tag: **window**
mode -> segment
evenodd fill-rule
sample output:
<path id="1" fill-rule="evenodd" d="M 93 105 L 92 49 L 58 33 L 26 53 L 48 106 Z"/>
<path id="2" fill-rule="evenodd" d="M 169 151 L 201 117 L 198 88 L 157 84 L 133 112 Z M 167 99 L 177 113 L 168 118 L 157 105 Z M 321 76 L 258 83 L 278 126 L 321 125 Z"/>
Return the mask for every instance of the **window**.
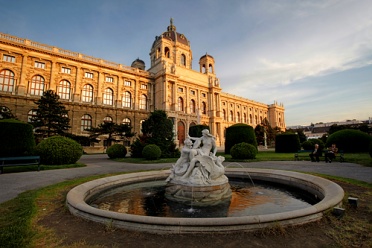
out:
<path id="1" fill-rule="evenodd" d="M 109 88 L 106 88 L 103 96 L 103 104 L 108 105 L 113 105 L 113 90 Z"/>
<path id="2" fill-rule="evenodd" d="M 206 103 L 204 102 L 202 102 L 202 114 L 206 114 L 207 112 L 206 107 Z"/>
<path id="3" fill-rule="evenodd" d="M 71 74 L 71 69 L 70 68 L 62 67 L 61 71 L 62 73 Z"/>
<path id="4" fill-rule="evenodd" d="M 206 95 L 205 93 L 204 93 L 202 93 L 202 97 L 204 97 L 205 99 Z"/>
<path id="5" fill-rule="evenodd" d="M 147 110 L 147 96 L 143 94 L 143 95 L 140 96 L 139 108 L 142 110 Z"/>
<path id="6" fill-rule="evenodd" d="M 87 84 L 83 86 L 82 93 L 82 101 L 85 102 L 93 102 L 93 87 L 91 85 Z"/>
<path id="7" fill-rule="evenodd" d="M 233 111 L 230 111 L 229 120 L 231 122 L 234 120 Z"/>
<path id="8" fill-rule="evenodd" d="M 126 91 L 123 96 L 122 101 L 122 106 L 126 108 L 131 108 L 131 93 Z"/>
<path id="9" fill-rule="evenodd" d="M 240 114 L 238 111 L 236 117 L 236 122 L 238 122 L 239 124 L 240 120 Z"/>
<path id="10" fill-rule="evenodd" d="M 184 88 L 180 87 L 178 88 L 178 92 L 179 92 L 183 93 L 183 89 Z"/>
<path id="11" fill-rule="evenodd" d="M 190 102 L 190 113 L 195 113 L 196 112 L 195 109 L 195 102 L 196 101 L 192 100 Z"/>
<path id="12" fill-rule="evenodd" d="M 186 57 L 183 53 L 181 56 L 181 65 L 186 66 Z"/>
<path id="13" fill-rule="evenodd" d="M 3 61 L 8 62 L 15 63 L 15 57 L 13 56 L 7 55 L 3 55 Z"/>
<path id="14" fill-rule="evenodd" d="M 243 123 L 247 123 L 247 116 L 245 112 L 243 115 Z"/>
<path id="15" fill-rule="evenodd" d="M 131 120 L 128 118 L 124 118 L 122 122 L 122 124 L 125 124 L 129 126 L 131 125 Z"/>
<path id="16" fill-rule="evenodd" d="M 164 52 L 166 58 L 170 58 L 170 51 L 168 47 L 165 47 Z"/>
<path id="17" fill-rule="evenodd" d="M 114 81 L 113 77 L 106 77 L 106 82 L 113 83 Z"/>
<path id="18" fill-rule="evenodd" d="M 124 86 L 131 86 L 131 81 L 126 81 L 128 80 L 124 81 Z"/>
<path id="19" fill-rule="evenodd" d="M 108 116 L 106 116 L 103 121 L 104 122 L 113 122 L 113 121 L 112 117 Z"/>
<path id="20" fill-rule="evenodd" d="M 145 84 L 141 84 L 141 89 L 147 89 L 147 85 Z"/>
<path id="21" fill-rule="evenodd" d="M 34 63 L 35 68 L 45 69 L 45 63 L 41 62 L 35 61 L 35 65 Z"/>
<path id="22" fill-rule="evenodd" d="M 226 117 L 226 113 L 225 109 L 223 109 L 222 114 L 223 120 L 227 121 L 225 120 L 227 120 Z"/>
<path id="23" fill-rule="evenodd" d="M 71 92 L 70 83 L 66 80 L 62 80 L 59 84 L 57 91 L 57 93 L 61 99 L 66 99 L 66 100 L 70 99 L 70 90 Z"/>
<path id="24" fill-rule="evenodd" d="M 195 95 L 196 94 L 195 90 L 191 90 L 190 93 L 191 95 Z"/>
<path id="25" fill-rule="evenodd" d="M 39 75 L 37 75 L 33 77 L 31 81 L 30 94 L 33 95 L 42 96 L 43 92 L 44 92 L 45 82 L 44 78 Z"/>
<path id="26" fill-rule="evenodd" d="M 90 115 L 86 114 L 84 114 L 81 119 L 81 131 L 85 131 L 86 129 L 90 129 L 92 126 L 92 117 Z"/>
<path id="27" fill-rule="evenodd" d="M 184 111 L 184 107 L 183 100 L 180 96 L 178 99 L 178 111 Z"/>
<path id="28" fill-rule="evenodd" d="M 32 122 L 33 117 L 36 117 L 37 115 L 37 110 L 30 110 L 27 115 L 27 121 L 28 123 Z"/>
<path id="29" fill-rule="evenodd" d="M 249 124 L 253 124 L 253 120 L 252 115 L 251 113 L 249 116 Z"/>
<path id="30" fill-rule="evenodd" d="M 87 72 L 85 72 L 85 76 L 84 74 L 85 78 L 87 78 L 93 79 L 93 73 Z"/>
<path id="31" fill-rule="evenodd" d="M 12 92 L 15 83 L 14 74 L 12 71 L 8 70 L 2 70 L 0 73 L 0 91 L 8 92 Z"/>

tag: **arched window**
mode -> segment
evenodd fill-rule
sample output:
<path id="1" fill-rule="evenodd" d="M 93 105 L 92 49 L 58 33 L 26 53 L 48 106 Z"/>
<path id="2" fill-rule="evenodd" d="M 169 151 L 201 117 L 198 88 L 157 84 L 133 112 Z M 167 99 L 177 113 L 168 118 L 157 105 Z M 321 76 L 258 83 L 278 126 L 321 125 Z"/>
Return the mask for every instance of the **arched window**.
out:
<path id="1" fill-rule="evenodd" d="M 32 120 L 32 118 L 37 116 L 37 110 L 30 110 L 27 115 L 27 121 L 29 124 Z"/>
<path id="2" fill-rule="evenodd" d="M 209 72 L 212 73 L 213 73 L 213 68 L 212 64 L 209 64 Z"/>
<path id="3" fill-rule="evenodd" d="M 232 122 L 234 120 L 233 111 L 230 111 L 229 120 L 230 121 Z"/>
<path id="4" fill-rule="evenodd" d="M 113 121 L 112 117 L 108 116 L 106 116 L 103 121 L 104 122 L 113 122 Z"/>
<path id="5" fill-rule="evenodd" d="M 239 124 L 240 120 L 240 113 L 238 111 L 236 117 L 237 117 L 236 119 L 236 123 L 237 121 Z"/>
<path id="6" fill-rule="evenodd" d="M 122 106 L 126 108 L 131 108 L 131 93 L 127 91 L 125 92 L 124 93 L 122 100 Z"/>
<path id="7" fill-rule="evenodd" d="M 124 118 L 122 122 L 122 124 L 127 124 L 129 127 L 131 124 L 131 120 L 128 118 Z"/>
<path id="8" fill-rule="evenodd" d="M 103 104 L 108 105 L 113 105 L 113 90 L 109 88 L 106 88 L 103 96 Z"/>
<path id="9" fill-rule="evenodd" d="M 183 100 L 180 96 L 178 99 L 178 111 L 184 111 L 184 107 Z"/>
<path id="10" fill-rule="evenodd" d="M 168 47 L 165 47 L 164 52 L 166 58 L 170 58 L 170 51 Z"/>
<path id="11" fill-rule="evenodd" d="M 93 102 L 93 86 L 89 85 L 91 84 L 87 84 L 83 86 L 82 93 L 82 101 L 85 102 Z"/>
<path id="12" fill-rule="evenodd" d="M 140 120 L 140 134 L 142 134 L 142 128 L 143 122 L 146 120 Z"/>
<path id="13" fill-rule="evenodd" d="M 202 102 L 202 114 L 207 114 L 207 112 L 206 103 L 204 102 Z"/>
<path id="14" fill-rule="evenodd" d="M 223 109 L 222 114 L 223 120 L 227 121 L 226 120 L 226 111 L 227 110 Z"/>
<path id="15" fill-rule="evenodd" d="M 255 117 L 255 123 L 253 123 L 257 125 L 258 123 L 258 118 L 256 114 Z"/>
<path id="16" fill-rule="evenodd" d="M 253 124 L 252 114 L 250 114 L 249 117 L 249 124 Z"/>
<path id="17" fill-rule="evenodd" d="M 260 123 L 263 123 L 263 119 L 261 115 L 260 119 Z"/>
<path id="18" fill-rule="evenodd" d="M 86 114 L 84 114 L 81 119 L 81 131 L 85 131 L 86 129 L 90 129 L 92 126 L 92 117 L 90 115 Z"/>
<path id="19" fill-rule="evenodd" d="M 140 96 L 139 108 L 142 110 L 147 110 L 147 96 L 143 94 Z"/>
<path id="20" fill-rule="evenodd" d="M 62 80 L 59 84 L 58 86 L 57 93 L 59 95 L 60 99 L 66 99 L 66 100 L 70 99 L 71 84 L 66 80 Z"/>
<path id="21" fill-rule="evenodd" d="M 181 65 L 186 66 L 186 57 L 183 53 L 181 56 Z"/>
<path id="22" fill-rule="evenodd" d="M 243 115 L 243 123 L 247 123 L 247 116 L 245 112 Z"/>
<path id="23" fill-rule="evenodd" d="M 190 102 L 190 113 L 195 113 L 196 111 L 195 106 L 195 102 L 196 101 L 192 100 Z"/>
<path id="24" fill-rule="evenodd" d="M 44 91 L 45 83 L 45 81 L 43 77 L 39 75 L 35 75 L 37 76 L 32 77 L 31 83 L 30 92 L 31 95 L 42 96 Z"/>
<path id="25" fill-rule="evenodd" d="M 2 70 L 0 73 L 0 91 L 8 92 L 12 92 L 14 87 L 15 81 L 14 77 L 14 73 L 12 71 L 8 70 Z"/>

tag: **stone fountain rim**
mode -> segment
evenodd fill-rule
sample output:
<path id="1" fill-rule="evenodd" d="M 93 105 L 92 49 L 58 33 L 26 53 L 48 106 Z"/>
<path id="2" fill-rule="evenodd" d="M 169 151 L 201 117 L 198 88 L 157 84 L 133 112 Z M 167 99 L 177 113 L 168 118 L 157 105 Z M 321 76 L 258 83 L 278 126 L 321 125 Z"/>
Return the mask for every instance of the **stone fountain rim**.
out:
<path id="1" fill-rule="evenodd" d="M 323 216 L 323 213 L 336 206 L 341 206 L 344 195 L 343 189 L 337 184 L 326 179 L 311 175 L 297 172 L 267 169 L 237 168 L 226 168 L 225 175 L 229 177 L 242 177 L 263 178 L 267 181 L 282 181 L 292 185 L 297 185 L 314 190 L 324 197 L 320 202 L 309 207 L 297 210 L 272 214 L 237 217 L 211 218 L 179 218 L 144 216 L 121 213 L 98 209 L 87 204 L 86 201 L 92 196 L 110 187 L 114 187 L 120 185 L 146 181 L 164 179 L 170 174 L 170 170 L 139 172 L 107 177 L 87 182 L 75 187 L 68 192 L 66 199 L 66 203 L 71 213 L 86 219 L 106 224 L 110 223 L 114 226 L 121 228 L 158 233 L 179 233 L 202 232 L 241 231 L 254 230 L 276 224 L 280 222 L 282 226 L 291 225 L 296 225 L 318 220 Z"/>

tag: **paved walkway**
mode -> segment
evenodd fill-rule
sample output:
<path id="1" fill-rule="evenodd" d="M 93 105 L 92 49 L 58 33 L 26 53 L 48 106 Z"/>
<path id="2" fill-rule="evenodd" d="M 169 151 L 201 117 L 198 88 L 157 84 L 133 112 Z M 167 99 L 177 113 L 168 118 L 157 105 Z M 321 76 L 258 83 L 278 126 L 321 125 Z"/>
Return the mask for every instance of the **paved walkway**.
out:
<path id="1" fill-rule="evenodd" d="M 111 161 L 106 154 L 100 154 L 96 155 L 83 155 L 79 162 L 86 164 L 88 166 L 78 168 L 29 172 L 13 173 L 0 174 L 0 203 L 15 198 L 18 194 L 28 190 L 36 189 L 61 182 L 67 180 L 95 175 L 121 172 L 140 171 L 158 169 L 169 169 L 172 164 L 133 164 Z M 235 167 L 254 168 L 273 169 L 299 171 L 320 173 L 323 174 L 355 179 L 367 182 L 372 184 L 372 167 L 365 167 L 351 163 L 344 163 L 334 162 L 330 164 L 324 162 L 314 163 L 307 161 L 269 161 L 267 162 L 235 163 L 229 162 L 224 162 L 225 167 Z"/>

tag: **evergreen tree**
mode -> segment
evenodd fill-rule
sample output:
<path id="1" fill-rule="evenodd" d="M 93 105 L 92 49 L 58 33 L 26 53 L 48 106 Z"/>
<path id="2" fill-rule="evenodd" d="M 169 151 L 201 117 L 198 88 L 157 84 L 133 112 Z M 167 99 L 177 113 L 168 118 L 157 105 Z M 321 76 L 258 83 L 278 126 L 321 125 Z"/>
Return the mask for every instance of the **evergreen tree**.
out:
<path id="1" fill-rule="evenodd" d="M 107 142 L 108 146 L 110 146 L 112 141 L 116 141 L 115 136 L 119 136 L 120 138 L 127 139 L 135 135 L 131 131 L 131 127 L 127 124 L 118 124 L 111 122 L 104 122 L 100 124 L 99 123 L 98 127 L 85 130 L 91 133 L 89 138 L 92 140 L 96 140 L 100 135 L 108 135 Z"/>
<path id="2" fill-rule="evenodd" d="M 14 115 L 13 114 L 10 109 L 4 106 L 1 106 L 0 109 L 0 120 L 3 119 L 16 119 L 18 118 Z"/>
<path id="3" fill-rule="evenodd" d="M 63 135 L 70 127 L 69 123 L 68 112 L 63 104 L 59 102 L 59 95 L 50 90 L 44 92 L 40 99 L 34 103 L 39 107 L 36 110 L 36 115 L 31 118 L 31 123 L 35 129 L 35 134 L 42 137 L 50 137 L 58 134 Z"/>

